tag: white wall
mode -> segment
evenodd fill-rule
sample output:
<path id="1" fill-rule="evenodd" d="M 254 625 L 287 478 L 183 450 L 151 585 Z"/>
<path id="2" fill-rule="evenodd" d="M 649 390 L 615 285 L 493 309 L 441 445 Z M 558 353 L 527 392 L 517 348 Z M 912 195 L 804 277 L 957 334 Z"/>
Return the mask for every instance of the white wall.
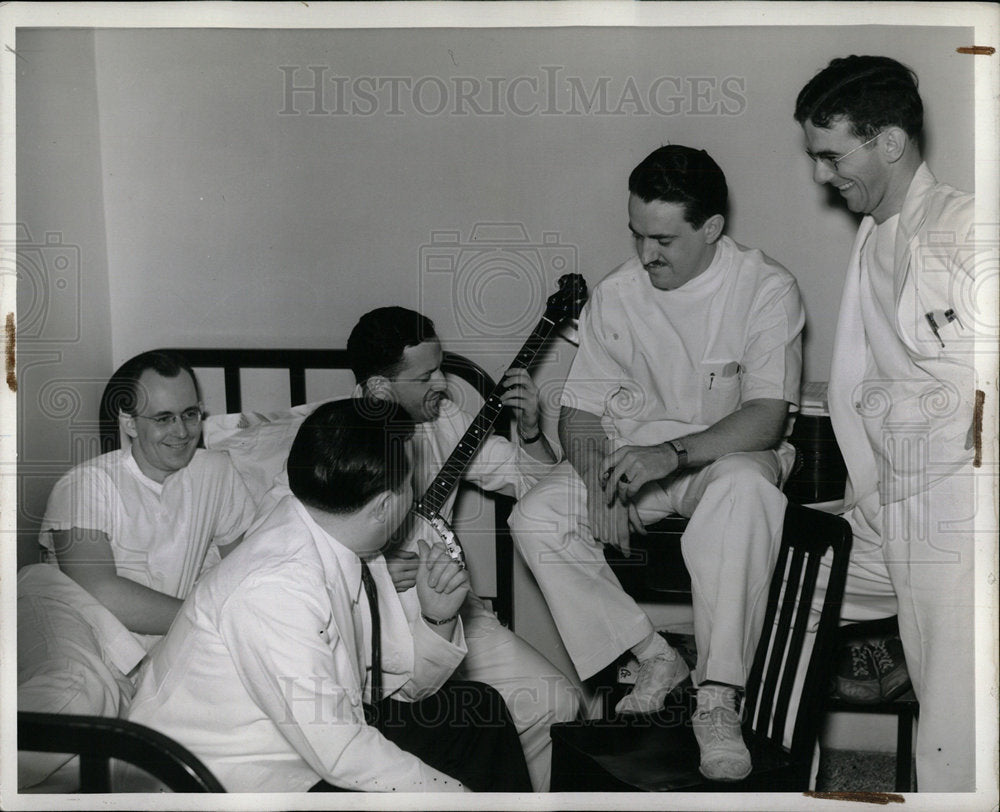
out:
<path id="1" fill-rule="evenodd" d="M 451 346 L 500 369 L 532 324 L 556 273 L 549 265 L 534 289 L 524 282 L 532 258 L 459 259 L 459 279 L 429 272 L 420 252 L 435 231 L 453 231 L 466 247 L 477 222 L 522 223 L 532 245 L 549 232 L 592 284 L 632 252 L 624 207 L 629 169 L 657 145 L 670 142 L 703 146 L 720 162 L 732 186 L 731 236 L 770 253 L 798 276 L 809 309 L 808 376 L 821 379 L 827 374 L 836 306 L 854 225 L 850 216 L 827 206 L 827 192 L 812 183 L 799 129 L 790 116 L 801 84 L 835 55 L 885 52 L 916 68 L 929 106 L 930 157 L 938 174 L 965 188 L 972 187 L 971 60 L 954 52 L 967 38 L 958 30 L 867 28 L 849 29 L 636 29 L 316 31 L 99 31 L 95 38 L 114 362 L 158 344 L 341 345 L 359 314 L 388 302 L 420 307 L 436 320 Z M 473 109 L 455 98 L 453 81 L 464 76 L 483 85 L 479 106 L 500 108 L 502 115 L 420 115 L 405 92 L 393 116 L 387 88 L 373 115 L 309 115 L 315 100 L 305 92 L 286 98 L 281 67 L 299 66 L 293 81 L 306 86 L 314 79 L 307 66 L 326 67 L 323 109 L 348 106 L 336 96 L 334 76 L 424 79 L 423 105 L 434 108 L 440 82 L 448 83 L 450 109 Z M 660 76 L 680 80 L 660 83 L 659 106 L 671 116 L 623 103 L 624 115 L 582 114 L 585 104 L 576 99 L 577 114 L 516 115 L 506 102 L 491 106 L 487 79 L 525 77 L 542 85 L 536 94 L 522 80 L 514 103 L 546 109 L 546 78 L 552 74 L 559 94 L 555 109 L 573 107 L 567 81 L 575 77 L 589 91 L 606 76 L 610 111 L 633 81 L 642 99 Z M 483 309 L 460 335 L 455 314 Z M 541 249 L 543 263 L 559 254 L 560 248 Z M 350 98 L 363 108 L 368 102 L 356 92 Z M 706 95 L 693 95 L 698 80 Z"/>
<path id="2" fill-rule="evenodd" d="M 105 243 L 105 213 L 101 186 L 100 139 L 94 63 L 94 35 L 92 31 L 20 32 L 17 42 L 17 182 L 19 255 L 17 259 L 18 483 L 18 562 L 24 565 L 37 555 L 37 527 L 43 515 L 47 496 L 56 478 L 72 465 L 97 453 L 97 402 L 112 370 L 110 304 Z"/>

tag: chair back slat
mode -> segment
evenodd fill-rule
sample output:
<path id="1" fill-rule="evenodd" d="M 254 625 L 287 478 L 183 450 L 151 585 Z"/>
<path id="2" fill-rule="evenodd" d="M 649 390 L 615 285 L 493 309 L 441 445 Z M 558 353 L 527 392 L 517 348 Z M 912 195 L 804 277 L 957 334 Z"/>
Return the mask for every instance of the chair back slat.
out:
<path id="1" fill-rule="evenodd" d="M 793 545 L 783 584 L 772 576 L 771 593 L 772 598 L 779 601 L 777 625 L 765 628 L 762 632 L 762 639 L 767 631 L 773 635 L 764 680 L 760 690 L 758 717 L 754 729 L 764 734 L 769 728 L 773 714 L 774 700 L 782 671 L 782 665 L 788 650 L 788 641 L 795 604 L 795 597 L 798 593 L 804 551 Z"/>
<path id="2" fill-rule="evenodd" d="M 815 643 L 806 673 L 791 743 L 791 751 L 794 756 L 805 759 L 807 753 L 811 754 L 818 735 L 833 656 L 835 649 L 852 542 L 852 534 L 849 524 L 842 517 L 823 514 L 823 534 L 828 537 L 833 553 L 827 581 L 824 587 L 824 601 L 815 638 Z"/>
<path id="3" fill-rule="evenodd" d="M 764 630 L 758 643 L 752 667 L 745 687 L 743 709 L 745 725 L 756 728 L 755 719 L 757 709 L 761 702 L 761 688 L 764 669 L 768 661 L 773 638 L 767 631 L 774 627 L 779 603 L 778 598 L 781 588 L 781 582 L 776 575 L 781 572 L 783 580 L 787 567 L 789 548 L 782 543 L 777 557 L 771 581 L 762 629 Z"/>
<path id="4" fill-rule="evenodd" d="M 770 737 L 773 742 L 780 746 L 782 742 L 788 713 L 811 616 L 812 602 L 822 556 L 815 551 L 806 552 L 805 572 L 797 594 L 794 599 L 795 609 L 795 616 L 774 708 Z"/>
<path id="5" fill-rule="evenodd" d="M 818 705 L 829 674 L 829 661 L 842 601 L 851 540 L 850 528 L 842 518 L 790 503 L 787 508 L 780 551 L 772 579 L 761 637 L 746 688 L 744 725 L 787 751 L 796 759 L 812 749 L 818 730 Z M 814 646 L 810 653 L 802 653 L 810 625 L 816 622 L 812 609 L 823 557 L 831 548 L 834 553 Z M 782 747 L 798 676 L 805 661 L 806 666 L 790 747 Z"/>

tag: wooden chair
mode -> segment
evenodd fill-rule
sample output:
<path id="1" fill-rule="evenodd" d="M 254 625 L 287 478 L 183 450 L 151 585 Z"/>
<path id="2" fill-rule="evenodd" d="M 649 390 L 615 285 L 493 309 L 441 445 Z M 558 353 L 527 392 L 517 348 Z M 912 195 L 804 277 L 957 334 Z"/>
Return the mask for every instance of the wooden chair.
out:
<path id="1" fill-rule="evenodd" d="M 690 707 L 685 704 L 671 705 L 656 715 L 565 723 L 553 726 L 552 791 L 788 791 L 808 789 L 810 767 L 827 690 L 830 664 L 835 643 L 852 536 L 848 523 L 839 517 L 790 503 L 786 510 L 782 541 L 769 592 L 763 630 L 746 688 L 743 704 L 743 731 L 755 768 L 745 781 L 734 783 L 710 783 L 698 772 L 699 750 L 690 725 Z M 832 549 L 832 564 L 814 645 L 805 667 L 801 696 L 793 722 L 790 748 L 783 745 L 795 680 L 802 654 L 821 558 Z"/>
<path id="2" fill-rule="evenodd" d="M 23 751 L 79 754 L 81 793 L 111 793 L 110 759 L 114 758 L 137 766 L 176 792 L 225 792 L 223 787 L 207 767 L 187 749 L 173 740 L 145 726 L 118 718 L 25 712 L 18 712 L 18 749 Z"/>

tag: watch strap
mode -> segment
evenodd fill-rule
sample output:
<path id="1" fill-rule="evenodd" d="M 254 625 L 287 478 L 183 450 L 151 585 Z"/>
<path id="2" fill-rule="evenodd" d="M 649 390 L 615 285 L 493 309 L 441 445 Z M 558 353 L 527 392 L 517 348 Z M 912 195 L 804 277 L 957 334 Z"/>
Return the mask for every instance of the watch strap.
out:
<path id="1" fill-rule="evenodd" d="M 678 469 L 686 468 L 688 463 L 688 452 L 680 440 L 676 439 L 667 441 L 676 453 L 678 460 Z"/>
<path id="2" fill-rule="evenodd" d="M 438 626 L 446 624 L 457 619 L 459 615 L 457 614 L 447 618 L 441 619 L 433 619 L 429 617 L 425 614 L 422 614 L 423 619 L 428 623 L 432 625 Z"/>

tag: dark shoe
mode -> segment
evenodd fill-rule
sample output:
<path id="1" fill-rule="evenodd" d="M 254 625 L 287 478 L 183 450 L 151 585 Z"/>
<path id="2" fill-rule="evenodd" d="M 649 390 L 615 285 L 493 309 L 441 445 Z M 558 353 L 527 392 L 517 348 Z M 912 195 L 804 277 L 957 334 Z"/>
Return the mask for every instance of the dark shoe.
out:
<path id="1" fill-rule="evenodd" d="M 876 671 L 878 675 L 880 686 L 880 694 L 883 701 L 890 701 L 900 696 L 910 689 L 911 682 L 906 665 L 901 640 L 896 636 L 868 641 Z"/>
<path id="2" fill-rule="evenodd" d="M 835 694 L 843 699 L 860 704 L 876 704 L 882 700 L 881 686 L 872 651 L 865 642 L 853 642 L 843 648 L 840 653 L 835 680 Z"/>

